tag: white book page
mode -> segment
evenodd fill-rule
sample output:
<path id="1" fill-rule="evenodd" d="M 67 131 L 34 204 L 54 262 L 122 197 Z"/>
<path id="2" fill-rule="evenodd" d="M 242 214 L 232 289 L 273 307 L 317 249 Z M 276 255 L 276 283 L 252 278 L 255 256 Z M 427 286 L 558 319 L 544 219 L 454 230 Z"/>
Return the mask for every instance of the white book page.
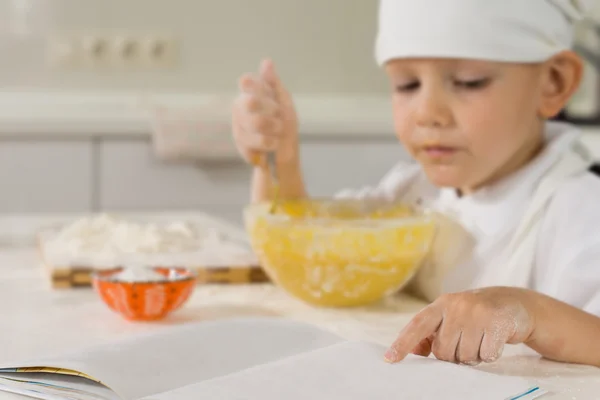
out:
<path id="1" fill-rule="evenodd" d="M 391 365 L 383 361 L 384 348 L 373 344 L 361 342 L 345 342 L 336 345 L 245 370 L 226 376 L 192 385 L 161 394 L 148 397 L 142 400 L 195 400 L 208 399 L 231 400 L 297 400 L 316 399 L 339 400 L 390 399 L 415 400 L 496 400 L 512 399 L 528 391 L 536 385 L 518 377 L 499 376 L 430 358 L 410 356 L 403 362 Z M 539 389 L 529 396 L 518 399 L 531 399 L 543 395 Z"/>
<path id="2" fill-rule="evenodd" d="M 276 318 L 246 318 L 242 319 L 215 321 L 186 325 L 155 334 L 146 335 L 81 351 L 62 357 L 1 365 L 0 368 L 35 366 L 51 366 L 79 371 L 99 380 L 112 389 L 124 400 L 133 400 L 227 374 L 260 364 L 269 362 L 296 354 L 332 345 L 342 340 L 336 336 L 312 326 Z"/>

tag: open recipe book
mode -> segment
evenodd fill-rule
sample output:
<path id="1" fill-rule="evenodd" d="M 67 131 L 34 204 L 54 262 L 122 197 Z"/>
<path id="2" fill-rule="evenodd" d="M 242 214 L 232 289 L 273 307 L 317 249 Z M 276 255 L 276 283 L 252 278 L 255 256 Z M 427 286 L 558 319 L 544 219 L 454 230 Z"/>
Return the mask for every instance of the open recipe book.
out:
<path id="1" fill-rule="evenodd" d="M 390 365 L 383 361 L 384 347 L 366 342 L 347 341 L 312 326 L 276 318 L 245 318 L 191 324 L 78 351 L 53 358 L 7 363 L 0 359 L 0 391 L 11 392 L 39 399 L 56 400 L 251 400 L 298 400 L 313 399 L 336 400 L 393 399 L 416 400 L 449 399 L 473 400 L 488 399 L 533 399 L 545 394 L 542 389 L 522 378 L 496 375 L 428 358 L 411 356 L 401 363 Z"/>

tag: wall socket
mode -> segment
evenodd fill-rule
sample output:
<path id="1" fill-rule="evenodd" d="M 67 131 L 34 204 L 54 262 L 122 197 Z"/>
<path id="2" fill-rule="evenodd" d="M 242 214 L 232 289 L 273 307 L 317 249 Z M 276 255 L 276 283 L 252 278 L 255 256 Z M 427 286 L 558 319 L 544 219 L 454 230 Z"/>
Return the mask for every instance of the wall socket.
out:
<path id="1" fill-rule="evenodd" d="M 174 68 L 178 63 L 179 51 L 177 39 L 168 35 L 146 34 L 135 35 L 117 34 L 102 34 L 96 35 L 88 34 L 74 35 L 56 35 L 48 39 L 46 47 L 46 60 L 48 65 L 55 68 L 90 69 L 127 69 L 140 70 Z"/>

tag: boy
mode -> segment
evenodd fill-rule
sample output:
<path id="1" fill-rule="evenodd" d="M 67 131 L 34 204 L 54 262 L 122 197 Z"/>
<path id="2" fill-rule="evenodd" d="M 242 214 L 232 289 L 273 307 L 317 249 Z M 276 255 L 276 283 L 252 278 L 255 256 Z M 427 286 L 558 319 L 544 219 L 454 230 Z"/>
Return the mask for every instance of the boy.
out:
<path id="1" fill-rule="evenodd" d="M 571 50 L 574 22 L 582 18 L 585 4 L 576 0 L 381 0 L 375 57 L 389 78 L 393 91 L 393 112 L 396 135 L 418 164 L 398 165 L 374 188 L 343 191 L 338 195 L 388 201 L 418 202 L 455 218 L 474 240 L 474 248 L 466 259 L 451 268 L 438 262 L 423 267 L 412 283 L 424 297 L 433 302 L 412 320 L 386 354 L 388 362 L 400 361 L 409 352 L 467 364 L 496 361 L 506 343 L 524 343 L 550 359 L 600 366 L 600 239 L 600 177 L 592 173 L 593 160 L 579 141 L 575 128 L 546 121 L 559 113 L 579 86 L 583 62 Z M 240 80 L 241 93 L 233 109 L 234 137 L 242 155 L 253 165 L 252 201 L 264 201 L 270 198 L 271 182 L 262 153 L 275 150 L 282 198 L 307 198 L 301 172 L 298 145 L 298 125 L 292 99 L 277 76 L 271 61 L 264 61 L 258 77 L 247 75 Z"/>

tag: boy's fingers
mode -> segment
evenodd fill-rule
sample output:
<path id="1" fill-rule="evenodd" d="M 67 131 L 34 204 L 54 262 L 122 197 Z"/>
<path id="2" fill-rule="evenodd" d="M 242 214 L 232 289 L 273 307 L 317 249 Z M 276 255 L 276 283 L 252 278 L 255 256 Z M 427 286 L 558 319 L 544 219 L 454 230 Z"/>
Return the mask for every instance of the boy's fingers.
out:
<path id="1" fill-rule="evenodd" d="M 279 108 L 273 99 L 266 97 L 253 94 L 253 93 L 244 92 L 236 98 L 234 102 L 234 106 L 239 109 L 242 109 L 250 113 L 260 113 L 265 115 L 274 116 L 279 113 Z"/>
<path id="2" fill-rule="evenodd" d="M 250 93 L 248 94 L 257 93 L 260 89 L 260 81 L 256 77 L 251 74 L 245 74 L 239 79 L 238 84 L 239 90 L 244 93 Z"/>
<path id="3" fill-rule="evenodd" d="M 434 306 L 428 306 L 416 315 L 402 331 L 398 337 L 385 354 L 386 361 L 393 363 L 402 360 L 424 340 L 436 332 L 443 320 L 443 315 L 442 310 Z"/>
<path id="4" fill-rule="evenodd" d="M 450 362 L 456 362 L 456 357 L 458 345 L 461 339 L 462 331 L 461 327 L 457 323 L 457 318 L 446 318 L 437 331 L 435 340 L 432 347 L 432 351 L 436 358 L 442 360 Z"/>
<path id="5" fill-rule="evenodd" d="M 275 96 L 277 98 L 283 86 L 277 73 L 273 62 L 269 59 L 264 59 L 261 63 L 259 70 L 259 75 Z"/>
<path id="6" fill-rule="evenodd" d="M 470 365 L 476 365 L 480 360 L 479 358 L 480 346 L 482 342 L 484 334 L 483 330 L 471 329 L 467 329 L 462 332 L 462 335 L 457 348 L 456 358 L 458 362 Z"/>
<path id="7" fill-rule="evenodd" d="M 429 357 L 432 351 L 433 336 L 431 336 L 427 338 L 422 340 L 411 352 L 413 354 L 424 357 Z"/>
<path id="8" fill-rule="evenodd" d="M 479 357 L 483 362 L 490 363 L 497 361 L 500 357 L 503 351 L 504 346 L 508 339 L 509 335 L 502 332 L 484 332 L 483 338 L 481 342 L 481 346 L 479 350 Z"/>

